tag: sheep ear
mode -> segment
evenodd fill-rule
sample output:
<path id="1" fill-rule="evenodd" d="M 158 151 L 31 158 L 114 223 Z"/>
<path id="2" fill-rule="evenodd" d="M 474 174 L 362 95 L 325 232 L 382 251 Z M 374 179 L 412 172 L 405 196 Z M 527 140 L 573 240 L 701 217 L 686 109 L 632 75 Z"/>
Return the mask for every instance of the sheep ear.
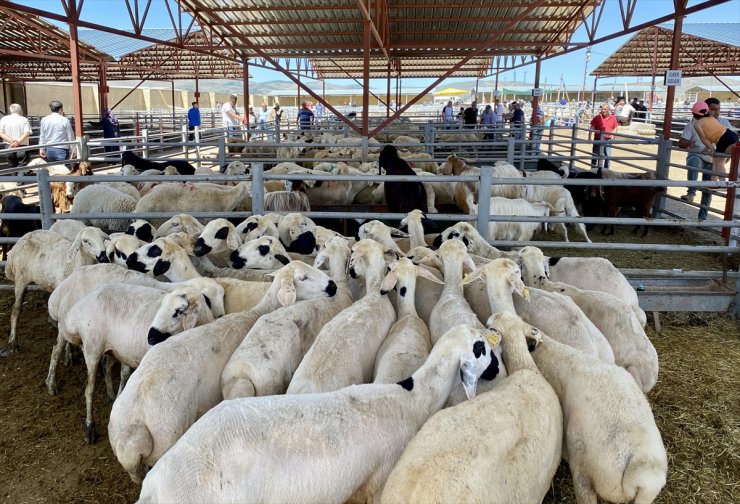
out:
<path id="1" fill-rule="evenodd" d="M 416 271 L 417 276 L 423 277 L 435 283 L 444 285 L 444 281 L 439 279 L 433 274 L 429 271 L 424 268 L 417 266 Z"/>
<path id="2" fill-rule="evenodd" d="M 227 237 L 227 247 L 232 250 L 236 250 L 242 243 L 240 239 L 238 234 L 233 227 L 230 227 Z"/>
<path id="3" fill-rule="evenodd" d="M 468 400 L 473 399 L 476 394 L 477 384 L 478 378 L 475 372 L 476 370 L 476 360 L 461 355 L 460 362 L 460 374 L 463 386 Z"/>
<path id="4" fill-rule="evenodd" d="M 68 251 L 67 258 L 68 261 L 73 261 L 79 252 L 80 246 L 81 248 L 82 236 L 83 231 L 78 232 L 73 243 Z"/>
<path id="5" fill-rule="evenodd" d="M 513 291 L 517 292 L 518 295 L 529 301 L 529 291 L 521 279 L 521 277 L 512 272 L 508 277 L 508 281 L 511 286 Z"/>
<path id="6" fill-rule="evenodd" d="M 464 260 L 464 264 L 468 267 L 468 269 L 472 272 L 476 271 L 477 269 L 474 262 L 470 256 L 466 255 Z"/>
<path id="7" fill-rule="evenodd" d="M 398 281 L 398 275 L 395 271 L 391 271 L 386 275 L 381 284 L 381 293 L 384 294 L 388 292 L 394 288 Z"/>
<path id="8" fill-rule="evenodd" d="M 275 254 L 274 256 L 276 260 L 278 260 L 282 265 L 286 265 L 291 262 L 291 259 L 281 254 Z"/>
<path id="9" fill-rule="evenodd" d="M 409 237 L 409 234 L 402 231 L 398 229 L 393 227 L 389 227 L 392 236 L 407 238 Z"/>
<path id="10" fill-rule="evenodd" d="M 291 275 L 291 277 L 285 278 L 282 279 L 280 288 L 278 292 L 278 300 L 283 307 L 290 306 L 296 302 L 296 291 L 293 280 Z"/>
<path id="11" fill-rule="evenodd" d="M 313 267 L 317 269 L 318 269 L 325 263 L 327 259 L 327 255 L 324 251 L 320 251 L 317 255 L 314 261 Z"/>
<path id="12" fill-rule="evenodd" d="M 184 332 L 195 327 L 197 323 L 198 319 L 198 306 L 193 306 L 191 303 L 186 314 L 182 318 L 182 325 Z"/>
<path id="13" fill-rule="evenodd" d="M 465 285 L 471 283 L 476 280 L 481 279 L 485 279 L 485 269 L 481 268 L 474 271 L 474 272 L 463 279 L 462 285 Z"/>

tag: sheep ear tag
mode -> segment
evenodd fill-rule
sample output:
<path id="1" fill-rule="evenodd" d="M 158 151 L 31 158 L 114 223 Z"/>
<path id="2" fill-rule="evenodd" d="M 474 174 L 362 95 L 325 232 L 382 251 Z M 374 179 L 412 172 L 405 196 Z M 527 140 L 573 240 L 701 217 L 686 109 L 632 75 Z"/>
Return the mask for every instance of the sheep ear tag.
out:
<path id="1" fill-rule="evenodd" d="M 493 348 L 494 348 L 500 344 L 501 340 L 501 336 L 497 332 L 493 331 L 488 334 L 485 337 L 492 349 Z"/>

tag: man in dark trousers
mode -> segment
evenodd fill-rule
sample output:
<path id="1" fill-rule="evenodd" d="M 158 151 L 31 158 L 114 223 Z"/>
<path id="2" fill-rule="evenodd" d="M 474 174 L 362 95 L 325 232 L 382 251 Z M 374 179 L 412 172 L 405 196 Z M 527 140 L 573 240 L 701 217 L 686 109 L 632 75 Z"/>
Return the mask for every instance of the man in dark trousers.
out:
<path id="1" fill-rule="evenodd" d="M 466 108 L 463 113 L 463 119 L 465 128 L 474 128 L 478 121 L 478 116 L 477 101 L 473 101 L 470 107 Z"/>
<path id="2" fill-rule="evenodd" d="M 192 142 L 195 136 L 193 132 L 196 126 L 199 127 L 201 126 L 201 118 L 199 108 L 199 103 L 196 101 L 192 102 L 192 107 L 188 111 L 188 128 L 190 132 L 188 139 Z"/>

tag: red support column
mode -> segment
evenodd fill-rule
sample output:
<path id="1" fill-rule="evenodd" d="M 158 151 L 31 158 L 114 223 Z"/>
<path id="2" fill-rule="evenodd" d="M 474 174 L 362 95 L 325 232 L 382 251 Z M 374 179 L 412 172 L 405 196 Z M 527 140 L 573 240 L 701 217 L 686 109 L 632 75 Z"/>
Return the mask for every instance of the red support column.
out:
<path id="1" fill-rule="evenodd" d="M 652 77 L 650 94 L 649 107 L 649 111 L 652 112 L 653 108 L 653 104 L 655 97 L 655 84 L 657 64 L 657 56 L 658 34 L 658 28 L 654 26 L 654 43 L 653 47 L 652 70 Z"/>
<path id="2" fill-rule="evenodd" d="M 537 109 L 539 105 L 539 96 L 534 96 L 532 102 L 532 116 L 530 122 L 531 125 L 537 124 Z M 538 58 L 536 61 L 535 72 L 534 87 L 539 89 L 540 77 L 541 63 L 541 59 Z"/>
<path id="3" fill-rule="evenodd" d="M 364 20 L 364 42 L 363 65 L 363 92 L 362 115 L 362 136 L 367 136 L 369 132 L 369 83 L 370 49 L 371 23 L 369 19 Z"/>
<path id="4" fill-rule="evenodd" d="M 390 77 L 391 65 L 389 60 L 387 67 L 387 76 L 386 80 L 387 82 L 386 105 L 386 118 L 390 117 L 390 108 L 391 90 Z"/>
<path id="5" fill-rule="evenodd" d="M 77 25 L 73 23 L 69 23 L 70 56 L 73 100 L 75 131 L 75 135 L 79 138 L 83 136 L 83 125 L 82 106 L 81 87 L 79 63 L 79 53 Z"/>
<path id="6" fill-rule="evenodd" d="M 674 22 L 674 26 L 672 44 L 671 60 L 670 69 L 675 70 L 679 68 L 679 57 L 683 20 L 685 13 L 685 9 L 687 0 L 676 0 L 676 16 Z M 666 95 L 664 120 L 663 125 L 663 137 L 666 141 L 670 139 L 672 122 L 673 108 L 675 93 L 675 86 L 668 86 Z"/>
<path id="7" fill-rule="evenodd" d="M 108 98 L 109 88 L 107 82 L 107 66 L 105 63 L 101 63 L 99 67 L 99 108 L 102 116 L 103 109 L 108 108 Z"/>

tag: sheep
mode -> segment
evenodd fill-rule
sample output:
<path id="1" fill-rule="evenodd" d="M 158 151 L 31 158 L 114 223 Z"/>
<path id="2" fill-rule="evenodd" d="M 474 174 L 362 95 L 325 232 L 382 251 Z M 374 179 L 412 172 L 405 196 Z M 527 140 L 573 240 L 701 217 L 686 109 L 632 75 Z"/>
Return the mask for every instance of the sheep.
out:
<path id="1" fill-rule="evenodd" d="M 556 340 L 609 363 L 615 363 L 614 355 L 611 347 L 601 332 L 569 297 L 535 288 L 526 288 L 523 283 L 521 269 L 513 260 L 504 258 L 494 260 L 474 272 L 465 282 L 469 283 L 478 279 L 485 279 L 490 306 L 490 313 L 504 312 L 519 315 L 524 321 L 550 333 Z M 513 291 L 517 293 L 516 297 L 512 296 Z"/>
<path id="2" fill-rule="evenodd" d="M 43 290 L 50 292 L 76 268 L 88 264 L 109 261 L 105 255 L 108 236 L 97 228 L 89 227 L 80 230 L 73 242 L 53 231 L 37 230 L 23 236 L 9 253 L 5 269 L 6 278 L 14 282 L 15 301 L 12 310 L 8 352 L 18 351 L 18 344 L 16 338 L 16 329 L 26 291 L 29 284 L 35 283 Z"/>
<path id="3" fill-rule="evenodd" d="M 353 202 L 357 194 L 371 183 L 368 181 L 353 181 L 339 180 L 321 181 L 320 185 L 317 184 L 307 191 L 310 203 L 316 205 L 347 205 Z M 336 175 L 361 175 L 364 173 L 359 170 L 351 167 L 344 163 L 340 162 L 338 163 L 320 163 L 314 167 L 314 172 L 326 172 Z"/>
<path id="4" fill-rule="evenodd" d="M 432 175 L 436 174 L 439 168 L 438 164 L 434 160 L 432 155 L 425 152 L 414 152 L 412 149 L 407 152 L 399 151 L 399 156 L 407 161 L 412 168 L 419 173 Z"/>
<path id="5" fill-rule="evenodd" d="M 146 244 L 146 242 L 140 240 L 134 236 L 126 234 L 115 234 L 111 236 L 106 249 L 106 255 L 110 263 L 116 264 L 127 268 L 126 261 L 128 256 Z"/>
<path id="6" fill-rule="evenodd" d="M 357 239 L 368 239 L 373 240 L 396 252 L 401 257 L 404 253 L 392 237 L 393 235 L 401 237 L 408 238 L 409 235 L 395 228 L 388 226 L 377 220 L 372 220 L 361 225 L 357 232 Z"/>
<path id="7" fill-rule="evenodd" d="M 203 416 L 157 464 L 145 478 L 140 496 L 140 503 L 173 502 L 188 500 L 202 502 L 302 502 L 343 503 L 353 497 L 366 502 L 377 501 L 385 480 L 406 445 L 431 414 L 440 409 L 453 386 L 461 379 L 471 398 L 475 395 L 476 381 L 490 362 L 490 348 L 479 332 L 461 325 L 449 332 L 432 351 L 430 357 L 416 373 L 398 384 L 365 384 L 317 395 L 273 396 L 225 401 Z"/>
<path id="8" fill-rule="evenodd" d="M 109 351 L 122 365 L 136 368 L 150 346 L 161 341 L 168 335 L 212 321 L 213 316 L 199 292 L 191 287 L 182 287 L 168 293 L 149 287 L 127 284 L 110 284 L 97 289 L 83 298 L 67 313 L 63 331 L 59 332 L 59 337 L 52 360 L 58 360 L 64 340 L 82 347 L 88 374 L 85 396 L 87 412 L 84 427 L 84 439 L 87 444 L 93 444 L 98 437 L 93 414 L 93 396 L 98 364 L 103 355 Z M 164 317 L 170 324 L 166 327 L 167 333 L 161 330 Z M 165 316 L 158 315 L 163 310 Z"/>
<path id="9" fill-rule="evenodd" d="M 286 186 L 289 190 L 268 192 L 264 196 L 264 210 L 271 212 L 306 212 L 310 211 L 310 201 L 305 191 L 305 186 L 301 183 L 288 181 Z"/>
<path id="10" fill-rule="evenodd" d="M 199 221 L 188 214 L 180 214 L 174 216 L 160 225 L 157 229 L 155 236 L 159 237 L 163 237 L 173 233 L 182 232 L 197 236 L 203 231 L 204 227 Z"/>
<path id="11" fill-rule="evenodd" d="M 279 239 L 271 236 L 263 236 L 263 237 L 253 240 L 241 245 L 235 250 L 230 255 L 231 266 L 236 269 L 246 268 L 267 270 L 280 268 L 291 260 L 281 243 Z"/>
<path id="12" fill-rule="evenodd" d="M 490 245 L 486 239 L 481 235 L 474 226 L 467 222 L 460 222 L 448 228 L 435 238 L 432 246 L 438 248 L 445 240 L 458 239 L 465 244 L 470 254 L 474 254 L 478 256 L 490 259 L 494 259 L 504 257 L 513 258 L 517 257 L 517 252 L 504 252 Z"/>
<path id="13" fill-rule="evenodd" d="M 293 375 L 301 360 L 323 326 L 352 304 L 352 300 L 346 278 L 346 269 L 351 250 L 343 238 L 335 238 L 330 240 L 316 258 L 314 266 L 318 268 L 323 262 L 329 261 L 330 276 L 337 284 L 337 294 L 330 298 L 319 298 L 302 301 L 261 317 L 252 328 L 231 357 L 221 376 L 221 386 L 224 399 L 279 394 L 285 393 Z"/>
<path id="14" fill-rule="evenodd" d="M 142 212 L 179 211 L 186 212 L 205 211 L 224 212 L 231 211 L 251 200 L 250 195 L 250 185 L 244 181 L 235 186 L 225 189 L 203 184 L 162 184 L 157 186 L 139 200 L 134 211 L 138 213 Z M 152 225 L 159 225 L 165 221 L 152 219 Z"/>
<path id="15" fill-rule="evenodd" d="M 188 330 L 150 349 L 112 407 L 108 428 L 109 439 L 114 453 L 134 482 L 140 482 L 145 465 L 152 466 L 198 418 L 221 401 L 220 375 L 233 352 L 254 324 L 262 315 L 304 299 L 336 295 L 336 285 L 326 274 L 300 262 L 293 262 L 276 272 L 268 291 L 257 306 L 246 312 L 227 315 L 207 325 Z"/>
<path id="16" fill-rule="evenodd" d="M 384 183 L 384 189 L 385 199 L 391 213 L 407 213 L 414 209 L 419 209 L 425 212 L 429 211 L 427 200 L 427 195 L 426 190 L 421 181 L 417 182 L 388 182 Z M 406 161 L 400 158 L 395 147 L 391 145 L 386 145 L 380 153 L 379 162 L 379 169 L 384 169 L 387 175 L 407 175 L 418 176 L 410 167 Z"/>
<path id="17" fill-rule="evenodd" d="M 400 222 L 400 227 L 407 226 L 410 240 L 409 243 L 409 248 L 412 249 L 419 247 L 427 247 L 427 243 L 425 239 L 424 232 L 423 222 L 426 218 L 426 216 L 421 210 L 413 210 L 406 215 Z"/>
<path id="18" fill-rule="evenodd" d="M 41 229 L 41 219 L 26 220 L 2 219 L 2 223 L 0 226 L 0 235 L 5 238 L 15 237 L 19 238 L 35 230 Z M 16 214 L 27 214 L 29 213 L 40 214 L 40 209 L 38 205 L 25 205 L 20 197 L 11 194 L 3 196 L 1 204 L 3 213 Z M 14 245 L 7 243 L 2 243 L 2 254 L 3 260 L 7 259 L 8 252 Z"/>
<path id="19" fill-rule="evenodd" d="M 139 239 L 145 242 L 150 242 L 154 239 L 155 229 L 150 223 L 145 220 L 141 219 L 137 219 L 129 225 L 126 231 L 126 234 L 134 236 Z"/>
<path id="20" fill-rule="evenodd" d="M 525 199 L 511 199 L 493 196 L 490 200 L 490 215 L 495 216 L 520 216 L 543 217 L 555 214 L 554 208 L 547 202 L 530 202 Z M 491 221 L 488 226 L 489 230 L 489 240 L 531 241 L 535 231 L 544 224 L 540 222 L 503 222 Z M 469 203 L 472 214 L 477 214 L 478 210 L 477 205 Z"/>
<path id="21" fill-rule="evenodd" d="M 414 373 L 424 362 L 428 356 L 431 349 L 431 343 L 429 330 L 424 322 L 418 316 L 415 306 L 416 276 L 422 276 L 436 283 L 442 283 L 433 274 L 421 267 L 414 265 L 409 259 L 403 258 L 391 265 L 391 269 L 384 279 L 381 285 L 381 293 L 395 288 L 398 293 L 398 313 L 397 320 L 390 329 L 387 337 L 376 354 L 373 376 L 373 383 L 395 383 Z"/>
<path id="22" fill-rule="evenodd" d="M 246 242 L 264 236 L 270 236 L 279 237 L 279 235 L 276 222 L 267 215 L 278 215 L 276 214 L 270 214 L 266 215 L 253 215 L 249 217 L 235 228 L 240 237 L 242 242 Z"/>
<path id="23" fill-rule="evenodd" d="M 349 272 L 353 278 L 359 275 L 365 277 L 366 291 L 365 296 L 341 312 L 323 327 L 298 367 L 287 389 L 288 394 L 301 394 L 336 390 L 354 384 L 372 382 L 375 357 L 396 318 L 396 313 L 387 295 L 380 292 L 386 266 L 384 257 L 388 255 L 395 259 L 399 258 L 394 252 L 374 241 L 365 239 L 358 242 L 353 246 L 349 264 Z"/>
<path id="24" fill-rule="evenodd" d="M 531 202 L 545 201 L 551 205 L 557 214 L 563 214 L 570 217 L 579 217 L 572 195 L 568 190 L 560 186 L 534 185 L 527 186 L 526 199 Z M 589 238 L 584 224 L 577 222 L 576 227 L 580 234 L 584 237 L 587 242 L 592 242 Z M 531 178 L 535 176 L 539 173 L 543 174 L 537 178 L 547 178 L 543 176 L 547 174 L 555 178 L 561 179 L 556 173 L 547 171 L 545 172 L 536 172 L 527 176 Z M 563 223 L 558 224 L 563 230 L 565 241 L 569 241 L 566 225 Z"/>
<path id="25" fill-rule="evenodd" d="M 577 502 L 596 504 L 598 496 L 609 502 L 633 502 L 637 504 L 648 504 L 653 502 L 666 482 L 667 455 L 648 401 L 629 373 L 620 367 L 608 364 L 560 343 L 542 333 L 542 341 L 531 354 L 540 371 L 550 384 L 559 398 L 563 414 L 563 457 L 569 463 Z M 498 320 L 494 317 L 493 324 L 499 323 L 503 331 L 532 332 L 532 326 L 512 316 Z"/>
<path id="26" fill-rule="evenodd" d="M 552 281 L 564 283 L 585 290 L 605 292 L 614 296 L 626 303 L 635 313 L 640 323 L 644 327 L 646 323 L 646 315 L 639 305 L 637 293 L 624 276 L 608 259 L 597 257 L 546 257 L 540 250 L 540 260 L 530 259 L 527 264 L 528 274 L 538 277 L 544 276 Z M 528 249 L 530 254 L 534 253 L 532 249 Z"/>
<path id="27" fill-rule="evenodd" d="M 164 170 L 160 171 L 156 169 L 151 169 L 141 172 L 140 175 L 145 176 L 174 176 L 179 174 L 176 168 L 172 166 L 166 166 Z M 139 182 L 136 186 L 141 197 L 147 194 L 156 186 L 165 183 L 165 180 L 160 181 L 147 181 Z"/>
<path id="28" fill-rule="evenodd" d="M 439 168 L 437 173 L 440 175 L 471 176 L 479 176 L 481 169 L 466 164 L 464 160 L 453 153 L 447 159 Z M 524 197 L 525 191 L 525 185 L 499 185 L 492 183 L 491 197 L 501 197 L 515 199 Z M 522 178 L 521 173 L 514 167 L 505 162 L 497 162 L 492 170 L 494 179 L 501 178 Z M 465 201 L 465 197 L 468 192 L 478 195 L 478 182 L 457 182 L 455 188 L 455 202 L 460 206 Z"/>
<path id="29" fill-rule="evenodd" d="M 232 252 L 239 248 L 242 243 L 239 233 L 235 229 L 234 225 L 227 220 L 222 218 L 218 218 L 208 223 L 195 241 L 193 248 L 193 254 L 197 257 L 201 257 L 206 255 L 219 266 L 226 266 L 229 257 Z"/>
<path id="30" fill-rule="evenodd" d="M 315 251 L 316 243 L 316 237 L 314 231 L 317 225 L 309 218 L 300 213 L 289 213 L 282 218 L 277 227 L 280 240 L 283 244 L 288 252 L 296 252 L 302 254 L 310 254 Z"/>
<path id="31" fill-rule="evenodd" d="M 538 276 L 531 274 L 532 269 L 536 272 L 538 268 L 528 268 L 527 265 L 532 262 L 539 265 L 542 255 L 541 250 L 526 246 L 519 252 L 522 259 L 521 269 L 525 284 L 553 292 L 558 292 L 571 298 L 602 333 L 609 342 L 614 354 L 616 364 L 625 368 L 634 378 L 640 388 L 646 393 L 650 391 L 657 381 L 658 373 L 658 355 L 646 334 L 636 315 L 629 306 L 612 295 L 605 292 L 583 290 L 564 283 L 550 281 L 544 276 Z"/>
<path id="32" fill-rule="evenodd" d="M 73 199 L 80 188 L 80 183 L 72 182 L 50 182 L 50 186 L 53 205 L 59 213 L 68 213 L 71 208 Z M 65 166 L 53 166 L 49 168 L 49 175 L 56 175 L 83 176 L 90 176 L 94 174 L 90 163 L 84 161 L 75 164 L 72 170 L 68 170 Z"/>
<path id="33" fill-rule="evenodd" d="M 138 201 L 141 197 L 140 193 L 134 186 L 127 182 L 101 182 L 96 185 L 101 185 L 105 186 L 110 187 L 123 193 L 133 198 Z"/>
<path id="34" fill-rule="evenodd" d="M 195 171 L 193 165 L 186 161 L 168 159 L 160 162 L 151 161 L 141 157 L 130 151 L 124 151 L 122 154 L 122 166 L 128 165 L 132 165 L 137 171 L 142 172 L 151 169 L 162 171 L 168 166 L 172 166 L 176 168 L 179 174 L 184 175 L 193 175 Z"/>
<path id="35" fill-rule="evenodd" d="M 409 444 L 388 478 L 380 501 L 384 504 L 434 502 L 474 502 L 485 496 L 485 501 L 495 503 L 539 503 L 551 488 L 551 481 L 560 463 L 563 432 L 562 412 L 556 394 L 538 370 L 527 349 L 539 343 L 540 333 L 534 328 L 527 333 L 501 329 L 499 318 L 488 338 L 502 341 L 504 359 L 509 375 L 492 390 L 460 405 L 439 411 L 429 419 Z M 461 455 L 467 462 L 461 465 Z"/>
<path id="36" fill-rule="evenodd" d="M 78 233 L 87 226 L 80 221 L 72 219 L 65 219 L 61 220 L 56 220 L 48 230 L 60 234 L 69 240 L 74 241 Z"/>
<path id="37" fill-rule="evenodd" d="M 130 213 L 137 207 L 137 200 L 129 195 L 105 185 L 91 184 L 80 191 L 76 196 L 70 212 L 78 215 L 78 219 L 92 226 L 113 231 L 125 231 L 128 226 L 128 219 L 111 218 L 107 219 L 91 218 L 86 220 L 85 213 Z"/>

